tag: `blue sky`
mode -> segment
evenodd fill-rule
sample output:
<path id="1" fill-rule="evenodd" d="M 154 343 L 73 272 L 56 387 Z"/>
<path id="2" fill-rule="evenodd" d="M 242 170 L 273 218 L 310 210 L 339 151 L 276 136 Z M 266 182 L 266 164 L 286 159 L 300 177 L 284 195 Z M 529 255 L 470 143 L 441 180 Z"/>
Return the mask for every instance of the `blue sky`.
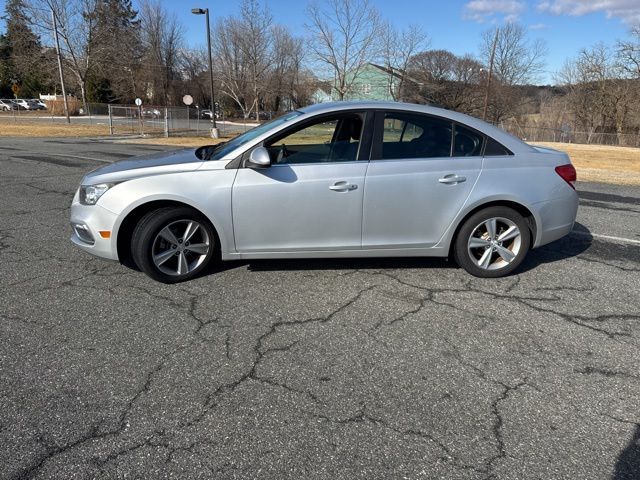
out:
<path id="1" fill-rule="evenodd" d="M 561 68 L 566 58 L 575 56 L 580 49 L 601 42 L 611 45 L 617 40 L 628 36 L 629 25 L 634 22 L 640 23 L 640 0 L 423 0 L 370 0 L 378 9 L 383 16 L 399 28 L 414 23 L 421 25 L 431 38 L 430 48 L 447 49 L 457 54 L 477 54 L 481 33 L 508 20 L 517 20 L 529 28 L 531 37 L 544 39 L 548 45 L 547 70 L 543 82 L 552 83 L 553 73 Z M 162 0 L 165 7 L 177 15 L 185 30 L 185 38 L 190 45 L 201 45 L 204 41 L 204 17 L 190 14 L 190 8 L 210 8 L 213 23 L 218 18 L 238 13 L 240 0 Z M 305 8 L 308 0 L 263 0 L 272 14 L 275 22 L 286 26 L 297 35 L 305 35 Z M 0 0 L 0 7 L 4 12 L 4 0 Z"/>

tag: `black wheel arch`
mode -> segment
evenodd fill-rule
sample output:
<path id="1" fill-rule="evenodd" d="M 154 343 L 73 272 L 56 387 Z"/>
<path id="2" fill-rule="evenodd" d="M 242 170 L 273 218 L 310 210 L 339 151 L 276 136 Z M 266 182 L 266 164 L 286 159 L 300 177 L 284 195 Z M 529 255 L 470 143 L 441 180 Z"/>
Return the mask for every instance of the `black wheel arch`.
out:
<path id="1" fill-rule="evenodd" d="M 535 218 L 532 212 L 525 206 L 517 202 L 506 200 L 496 200 L 479 205 L 470 211 L 457 223 L 456 228 L 450 242 L 449 249 L 449 257 L 452 257 L 456 239 L 460 230 L 468 218 L 469 218 L 476 213 L 487 208 L 499 206 L 511 208 L 523 216 L 528 225 L 531 237 L 530 248 L 533 248 L 537 233 L 537 226 Z"/>
<path id="2" fill-rule="evenodd" d="M 216 242 L 215 247 L 219 256 L 221 247 L 219 232 L 211 220 L 202 212 L 191 205 L 182 202 L 170 200 L 157 200 L 145 203 L 138 206 L 128 213 L 122 222 L 118 230 L 116 240 L 118 259 L 121 264 L 137 270 L 138 268 L 133 259 L 131 248 L 131 239 L 136 226 L 145 215 L 150 212 L 161 208 L 172 207 L 184 207 L 189 208 L 197 212 L 207 220 L 211 227 L 214 233 Z"/>

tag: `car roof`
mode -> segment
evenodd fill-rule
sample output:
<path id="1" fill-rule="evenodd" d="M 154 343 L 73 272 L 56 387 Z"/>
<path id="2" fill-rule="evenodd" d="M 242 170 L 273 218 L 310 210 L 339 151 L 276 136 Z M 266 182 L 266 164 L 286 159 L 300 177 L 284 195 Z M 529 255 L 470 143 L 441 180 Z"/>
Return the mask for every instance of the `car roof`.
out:
<path id="1" fill-rule="evenodd" d="M 532 147 L 520 139 L 485 121 L 462 113 L 433 106 L 399 102 L 379 101 L 342 101 L 315 104 L 299 109 L 304 114 L 313 115 L 341 111 L 362 109 L 371 110 L 391 110 L 426 114 L 446 118 L 478 130 L 493 138 L 515 152 L 528 152 L 535 151 Z"/>

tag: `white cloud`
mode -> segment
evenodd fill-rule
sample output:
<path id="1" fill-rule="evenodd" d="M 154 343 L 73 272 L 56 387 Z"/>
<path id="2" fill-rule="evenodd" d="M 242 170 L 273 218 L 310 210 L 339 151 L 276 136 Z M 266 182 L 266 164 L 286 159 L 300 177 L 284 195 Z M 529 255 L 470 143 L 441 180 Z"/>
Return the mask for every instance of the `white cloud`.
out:
<path id="1" fill-rule="evenodd" d="M 579 16 L 596 12 L 605 12 L 608 18 L 615 17 L 619 18 L 628 23 L 640 22 L 640 0 L 543 0 L 538 2 L 538 8 L 540 11 L 547 12 L 557 15 L 566 15 Z"/>
<path id="2" fill-rule="evenodd" d="M 545 30 L 549 28 L 549 25 L 542 23 L 537 23 L 539 24 L 534 24 L 529 26 L 528 28 L 531 30 Z"/>
<path id="3" fill-rule="evenodd" d="M 463 18 L 473 20 L 482 23 L 490 20 L 494 20 L 498 17 L 504 17 L 505 21 L 513 21 L 517 20 L 519 16 L 526 8 L 525 2 L 520 0 L 472 0 L 465 3 Z"/>

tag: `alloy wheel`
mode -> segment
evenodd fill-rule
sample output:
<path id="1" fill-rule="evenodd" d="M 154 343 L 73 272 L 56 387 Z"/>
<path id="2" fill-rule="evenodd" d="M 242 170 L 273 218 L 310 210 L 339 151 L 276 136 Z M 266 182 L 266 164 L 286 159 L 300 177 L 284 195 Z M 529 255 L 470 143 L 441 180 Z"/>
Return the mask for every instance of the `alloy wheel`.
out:
<path id="1" fill-rule="evenodd" d="M 203 263 L 206 259 L 211 247 L 211 242 L 207 231 L 199 222 L 189 219 L 183 219 L 169 223 L 157 233 L 153 242 L 151 255 L 155 266 L 162 272 L 171 276 L 180 276 L 187 275 Z"/>
<path id="2" fill-rule="evenodd" d="M 467 250 L 469 256 L 476 266 L 485 270 L 498 270 L 504 268 L 513 262 L 518 255 L 522 246 L 522 234 L 516 224 L 511 220 L 501 217 L 495 217 L 485 220 L 474 228 L 467 242 Z"/>

